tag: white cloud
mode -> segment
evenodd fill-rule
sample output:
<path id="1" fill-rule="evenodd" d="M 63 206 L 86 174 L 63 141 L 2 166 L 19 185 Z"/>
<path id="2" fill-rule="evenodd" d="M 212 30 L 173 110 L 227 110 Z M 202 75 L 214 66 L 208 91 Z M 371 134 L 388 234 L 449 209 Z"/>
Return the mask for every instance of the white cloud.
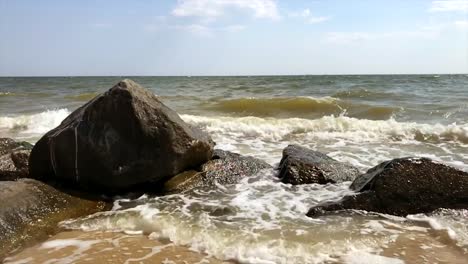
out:
<path id="1" fill-rule="evenodd" d="M 436 30 L 429 30 L 421 29 L 423 30 L 407 31 L 384 32 L 382 33 L 358 32 L 331 32 L 327 33 L 325 37 L 325 41 L 337 44 L 341 44 L 360 43 L 365 41 L 380 40 L 385 40 L 396 39 L 398 40 L 410 38 L 421 38 L 434 39 L 440 35 L 440 31 Z"/>
<path id="2" fill-rule="evenodd" d="M 172 11 L 173 16 L 186 17 L 197 17 L 214 18 L 222 16 L 230 8 L 234 8 L 251 11 L 256 18 L 266 18 L 275 19 L 279 18 L 278 8 L 275 1 L 271 0 L 178 0 L 177 6 Z"/>
<path id="3" fill-rule="evenodd" d="M 461 12 L 468 12 L 468 0 L 436 0 L 438 1 L 433 1 L 431 2 L 431 6 L 429 9 L 430 12 L 452 12 L 456 11 Z"/>
<path id="4" fill-rule="evenodd" d="M 468 20 L 461 20 L 459 21 L 455 21 L 454 24 L 457 28 L 464 30 L 468 30 Z"/>
<path id="5" fill-rule="evenodd" d="M 245 29 L 245 26 L 241 25 L 229 25 L 231 26 L 227 26 L 223 28 L 223 31 L 232 32 L 237 32 L 241 31 Z"/>
<path id="6" fill-rule="evenodd" d="M 202 36 L 212 36 L 213 34 L 213 30 L 210 28 L 206 26 L 197 24 L 190 24 L 192 25 L 180 26 L 175 26 L 176 29 L 179 29 L 187 31 L 195 35 Z"/>
<path id="7" fill-rule="evenodd" d="M 311 24 L 315 24 L 324 22 L 331 19 L 331 17 L 327 16 L 313 16 L 310 10 L 308 8 L 301 11 L 289 13 L 289 17 L 297 18 L 301 18 L 305 19 L 307 23 Z"/>
<path id="8" fill-rule="evenodd" d="M 203 25 L 197 24 L 192 24 L 188 25 L 184 25 L 174 26 L 170 27 L 173 28 L 189 32 L 190 33 L 198 36 L 209 37 L 213 36 L 216 32 L 224 32 L 235 33 L 241 31 L 245 29 L 245 26 L 241 25 L 231 25 L 223 27 L 211 27 Z"/>
<path id="9" fill-rule="evenodd" d="M 322 16 L 318 17 L 311 17 L 308 19 L 308 23 L 311 24 L 315 24 L 324 22 L 330 20 L 330 17 L 326 16 Z"/>
<path id="10" fill-rule="evenodd" d="M 326 36 L 326 41 L 334 43 L 338 43 L 341 44 L 345 43 L 360 42 L 366 40 L 372 39 L 373 35 L 369 33 L 363 32 L 328 32 Z"/>
<path id="11" fill-rule="evenodd" d="M 293 12 L 288 15 L 291 17 L 303 17 L 303 18 L 307 17 L 311 14 L 310 9 L 304 9 L 304 10 L 297 12 Z"/>

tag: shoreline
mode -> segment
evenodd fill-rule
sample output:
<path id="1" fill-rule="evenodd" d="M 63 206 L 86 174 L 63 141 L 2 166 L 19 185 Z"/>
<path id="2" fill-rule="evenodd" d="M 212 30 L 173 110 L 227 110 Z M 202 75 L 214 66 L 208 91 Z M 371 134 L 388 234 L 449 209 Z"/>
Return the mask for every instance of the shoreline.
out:
<path id="1" fill-rule="evenodd" d="M 49 238 L 47 241 L 25 249 L 5 259 L 5 263 L 15 264 L 24 263 L 49 263 L 51 260 L 54 263 L 96 263 L 100 262 L 111 263 L 206 263 L 207 261 L 214 264 L 223 263 L 237 263 L 230 261 L 227 262 L 215 259 L 204 254 L 193 251 L 186 247 L 176 245 L 166 240 L 155 239 L 151 239 L 147 236 L 140 234 L 127 234 L 120 232 L 103 232 L 97 231 L 87 232 L 74 230 L 76 231 L 63 231 Z"/>

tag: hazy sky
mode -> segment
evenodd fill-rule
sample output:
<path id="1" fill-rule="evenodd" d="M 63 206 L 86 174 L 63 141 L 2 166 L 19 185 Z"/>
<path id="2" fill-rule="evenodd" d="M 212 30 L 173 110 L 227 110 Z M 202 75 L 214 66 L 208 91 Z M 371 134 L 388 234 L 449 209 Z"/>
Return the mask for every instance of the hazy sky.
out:
<path id="1" fill-rule="evenodd" d="M 0 76 L 31 75 L 241 75 L 276 74 L 364 74 L 393 73 L 468 73 L 468 0 L 431 1 L 427 0 L 334 0 L 309 1 L 263 0 L 126 0 L 64 1 L 60 0 L 0 0 Z"/>

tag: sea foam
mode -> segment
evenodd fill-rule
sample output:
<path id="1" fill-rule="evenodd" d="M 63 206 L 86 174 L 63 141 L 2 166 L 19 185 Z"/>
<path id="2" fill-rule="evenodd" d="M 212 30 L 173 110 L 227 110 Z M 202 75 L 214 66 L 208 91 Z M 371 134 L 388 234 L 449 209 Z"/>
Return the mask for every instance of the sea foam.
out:
<path id="1" fill-rule="evenodd" d="M 214 133 L 225 133 L 235 135 L 241 134 L 246 137 L 263 137 L 265 140 L 276 141 L 286 140 L 300 134 L 310 134 L 310 136 L 318 138 L 326 138 L 339 137 L 351 139 L 361 142 L 378 141 L 383 139 L 396 141 L 407 140 L 411 140 L 427 142 L 441 142 L 450 141 L 468 144 L 468 124 L 462 125 L 452 124 L 448 125 L 436 124 L 427 124 L 411 122 L 399 122 L 394 119 L 382 120 L 372 120 L 360 119 L 343 116 L 327 116 L 317 119 L 285 118 L 286 119 L 250 117 L 211 117 L 188 115 L 181 115 L 185 121 L 204 127 L 208 131 Z"/>
<path id="2" fill-rule="evenodd" d="M 69 115 L 70 111 L 67 109 L 55 109 L 33 114 L 26 115 L 6 116 L 0 116 L 0 132 L 7 134 L 19 139 L 28 139 L 31 141 L 33 141 L 45 133 L 59 125 L 63 119 Z"/>

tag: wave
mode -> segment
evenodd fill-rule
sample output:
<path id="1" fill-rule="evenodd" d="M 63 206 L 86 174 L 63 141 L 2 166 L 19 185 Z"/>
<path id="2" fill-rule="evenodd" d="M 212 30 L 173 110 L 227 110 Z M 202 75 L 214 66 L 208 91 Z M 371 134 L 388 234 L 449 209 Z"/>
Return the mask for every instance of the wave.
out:
<path id="1" fill-rule="evenodd" d="M 384 99 L 393 98 L 398 95 L 397 94 L 386 92 L 380 91 L 370 90 L 363 88 L 350 88 L 352 89 L 336 92 L 333 96 L 333 97 L 343 99 L 366 99 L 370 100 L 377 99 Z"/>
<path id="2" fill-rule="evenodd" d="M 13 93 L 9 92 L 0 92 L 0 97 L 5 96 L 10 96 L 15 95 Z"/>
<path id="3" fill-rule="evenodd" d="M 76 101 L 88 101 L 92 99 L 98 95 L 100 94 L 95 92 L 94 92 L 91 92 L 87 93 L 83 93 L 75 95 L 68 95 L 63 98 L 68 99 Z"/>
<path id="4" fill-rule="evenodd" d="M 13 92 L 0 92 L 0 98 L 3 97 L 38 97 L 38 98 L 42 97 L 46 97 L 51 95 L 51 94 L 43 92 L 19 92 L 21 93 Z"/>
<path id="5" fill-rule="evenodd" d="M 49 110 L 39 113 L 27 115 L 9 116 L 0 117 L 0 131 L 9 134 L 17 135 L 19 137 L 26 136 L 26 137 L 30 136 L 41 135 L 47 132 L 51 129 L 59 125 L 62 120 L 70 114 L 70 111 L 66 109 L 57 109 L 55 110 Z"/>
<path id="6" fill-rule="evenodd" d="M 345 114 L 353 117 L 373 119 L 388 119 L 401 109 L 388 106 L 376 106 L 353 103 L 341 100 L 337 98 L 327 96 L 319 98 L 311 97 L 288 97 L 266 98 L 242 98 L 216 101 L 205 104 L 205 108 L 224 113 L 234 114 L 248 116 L 271 117 L 302 117 L 315 118 L 328 115 L 336 115 Z"/>
<path id="7" fill-rule="evenodd" d="M 250 138 L 257 137 L 269 141 L 286 141 L 298 137 L 304 137 L 312 139 L 343 138 L 358 142 L 383 141 L 387 140 L 398 141 L 408 140 L 433 143 L 454 142 L 468 144 L 468 124 L 461 125 L 453 123 L 448 125 L 438 124 L 425 124 L 413 122 L 399 122 L 394 119 L 384 120 L 377 120 L 361 119 L 344 116 L 326 116 L 316 119 L 290 118 L 233 117 L 225 116 L 211 117 L 182 114 L 182 119 L 189 123 L 203 128 L 214 136 L 221 135 Z M 0 117 L 0 131 L 21 135 L 32 134 L 40 135 L 59 125 L 62 120 L 71 113 L 68 109 L 56 109 L 28 115 L 8 116 Z"/>
<path id="8" fill-rule="evenodd" d="M 185 121 L 201 127 L 213 134 L 224 134 L 255 138 L 260 137 L 265 140 L 274 141 L 290 140 L 296 137 L 305 137 L 311 140 L 316 139 L 342 138 L 353 141 L 359 142 L 384 141 L 402 141 L 407 140 L 432 143 L 453 142 L 468 144 L 468 124 L 464 125 L 450 124 L 451 125 L 433 124 L 424 124 L 412 122 L 399 122 L 393 119 L 385 120 L 374 120 L 360 119 L 343 116 L 326 116 L 318 119 L 284 118 L 286 119 L 270 118 L 248 117 L 211 117 L 188 115 L 181 115 Z"/>
<path id="9" fill-rule="evenodd" d="M 210 108 L 224 112 L 240 112 L 264 115 L 269 115 L 280 112 L 300 113 L 307 112 L 316 112 L 320 111 L 327 112 L 340 112 L 343 110 L 337 103 L 337 99 L 330 97 L 317 98 L 309 97 L 281 97 L 277 98 L 244 98 L 224 100 L 216 102 Z"/>

